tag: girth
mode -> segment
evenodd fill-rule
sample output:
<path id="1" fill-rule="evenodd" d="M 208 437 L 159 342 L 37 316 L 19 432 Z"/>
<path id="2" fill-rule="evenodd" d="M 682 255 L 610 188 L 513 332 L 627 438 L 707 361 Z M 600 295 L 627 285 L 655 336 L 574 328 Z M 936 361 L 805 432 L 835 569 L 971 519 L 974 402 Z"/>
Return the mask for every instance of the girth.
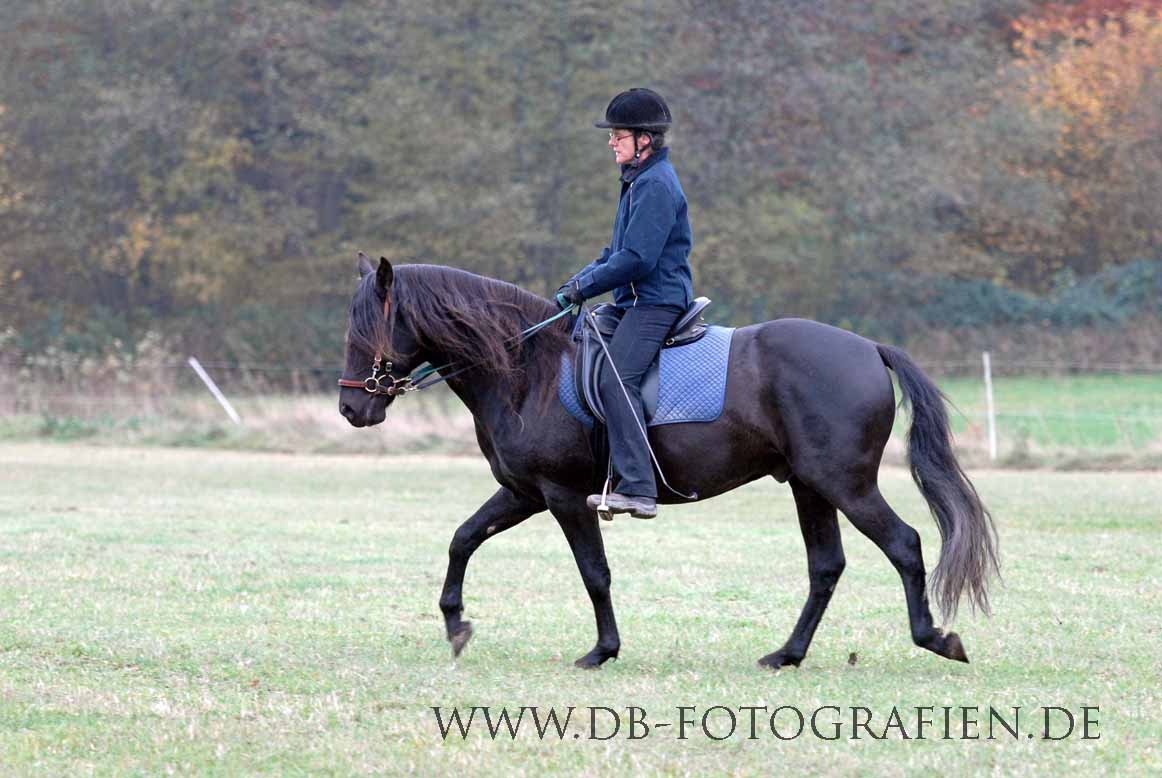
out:
<path id="1" fill-rule="evenodd" d="M 577 396 L 600 423 L 605 423 L 603 402 L 600 393 L 600 383 L 603 371 L 608 369 L 605 354 L 590 328 L 579 318 L 573 338 L 578 341 L 573 368 Z M 712 301 L 708 298 L 698 296 L 671 328 L 661 348 L 673 348 L 694 343 L 705 335 L 707 326 L 701 314 Z M 654 360 L 643 377 L 641 393 L 646 423 L 652 420 L 658 408 L 660 353 Z M 606 303 L 592 309 L 599 330 L 608 342 L 620 322 L 622 313 L 616 306 Z"/>

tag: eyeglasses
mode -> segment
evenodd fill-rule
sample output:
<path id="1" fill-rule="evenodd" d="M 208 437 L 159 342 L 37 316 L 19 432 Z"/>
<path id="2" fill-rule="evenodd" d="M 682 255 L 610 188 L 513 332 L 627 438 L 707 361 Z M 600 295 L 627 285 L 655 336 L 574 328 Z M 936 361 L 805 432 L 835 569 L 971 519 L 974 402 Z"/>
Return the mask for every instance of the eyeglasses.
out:
<path id="1" fill-rule="evenodd" d="M 620 141 L 633 136 L 633 133 L 622 135 L 617 135 L 612 131 L 608 133 L 609 140 L 615 142 L 620 142 Z"/>

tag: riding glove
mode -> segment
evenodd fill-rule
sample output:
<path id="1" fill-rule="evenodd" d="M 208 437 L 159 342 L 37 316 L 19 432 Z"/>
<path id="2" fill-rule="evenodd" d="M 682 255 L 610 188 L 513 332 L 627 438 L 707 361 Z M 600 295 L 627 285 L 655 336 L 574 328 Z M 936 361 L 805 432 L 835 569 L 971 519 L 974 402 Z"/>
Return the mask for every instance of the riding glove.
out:
<path id="1" fill-rule="evenodd" d="M 556 300 L 562 309 L 568 308 L 573 305 L 579 305 L 583 303 L 585 299 L 581 294 L 579 288 L 579 282 L 575 280 L 570 280 L 560 287 L 556 295 Z"/>

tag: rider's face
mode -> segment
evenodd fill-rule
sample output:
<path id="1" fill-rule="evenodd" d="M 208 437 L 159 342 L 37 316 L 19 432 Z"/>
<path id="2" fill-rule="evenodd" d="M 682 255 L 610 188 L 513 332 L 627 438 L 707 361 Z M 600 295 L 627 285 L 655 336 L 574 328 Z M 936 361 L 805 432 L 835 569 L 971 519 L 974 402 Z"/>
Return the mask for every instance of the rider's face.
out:
<path id="1" fill-rule="evenodd" d="M 628 164 L 633 160 L 635 151 L 634 142 L 634 133 L 630 130 L 615 128 L 609 132 L 608 146 L 613 150 L 616 164 L 621 165 Z M 649 144 L 646 136 L 639 136 L 638 145 L 643 148 Z"/>

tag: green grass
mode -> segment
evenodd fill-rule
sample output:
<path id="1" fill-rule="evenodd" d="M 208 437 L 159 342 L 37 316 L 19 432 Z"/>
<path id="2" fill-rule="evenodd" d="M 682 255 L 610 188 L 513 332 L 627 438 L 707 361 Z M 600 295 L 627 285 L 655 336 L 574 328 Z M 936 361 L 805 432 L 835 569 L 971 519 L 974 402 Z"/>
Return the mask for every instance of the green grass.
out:
<path id="1" fill-rule="evenodd" d="M 1085 448 L 1118 446 L 1133 448 L 1162 445 L 1162 375 L 1103 374 L 1099 375 L 1048 377 L 998 377 L 993 384 L 999 435 L 1011 440 L 1024 440 L 1045 446 Z M 983 379 L 941 379 L 940 384 L 959 409 L 975 424 L 984 425 L 986 406 Z M 962 418 L 957 420 L 961 430 L 966 426 Z"/>
<path id="2" fill-rule="evenodd" d="M 939 377 L 936 382 L 953 403 L 949 413 L 959 455 L 972 465 L 1073 470 L 1162 469 L 1162 375 L 1108 374 L 1070 376 L 1002 376 L 994 378 L 994 404 L 996 412 L 998 460 L 990 463 L 988 450 L 985 384 L 980 377 Z M 908 414 L 898 413 L 888 461 L 898 464 L 903 462 L 903 439 L 910 423 Z"/>
<path id="3" fill-rule="evenodd" d="M 844 523 L 848 567 L 803 667 L 774 674 L 756 668 L 755 659 L 779 646 L 793 625 L 806 592 L 804 552 L 787 488 L 768 480 L 701 505 L 664 509 L 655 523 L 621 519 L 604 528 L 623 643 L 621 659 L 596 672 L 576 671 L 570 662 L 594 643 L 592 611 L 564 539 L 547 513 L 482 546 L 469 568 L 464 595 L 478 634 L 458 662 L 451 661 L 436 604 L 452 531 L 495 489 L 483 461 L 448 458 L 316 457 L 206 451 L 6 443 L 0 456 L 0 773 L 69 775 L 250 774 L 693 775 L 808 774 L 1158 774 L 1162 767 L 1157 659 L 1162 480 L 1155 474 L 976 472 L 975 481 L 999 520 L 1007 581 L 995 590 L 993 619 L 963 614 L 957 624 L 973 664 L 951 663 L 910 645 L 900 582 L 881 553 Z M 676 706 L 767 705 L 869 707 L 882 723 L 893 706 L 1100 707 L 1099 740 L 819 740 L 812 737 L 711 740 L 695 730 L 685 742 L 657 731 L 644 739 L 538 741 L 523 731 L 516 742 L 479 735 L 442 742 L 429 705 L 641 706 L 652 721 L 677 721 Z M 938 555 L 935 529 L 905 471 L 885 470 L 882 487 L 899 512 L 921 531 L 930 567 Z"/>

